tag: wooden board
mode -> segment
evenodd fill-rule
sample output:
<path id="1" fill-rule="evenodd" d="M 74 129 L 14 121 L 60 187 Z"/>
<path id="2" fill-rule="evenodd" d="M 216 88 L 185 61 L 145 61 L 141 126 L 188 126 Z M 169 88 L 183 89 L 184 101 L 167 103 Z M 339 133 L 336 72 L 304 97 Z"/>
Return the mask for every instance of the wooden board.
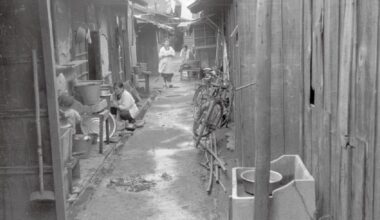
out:
<path id="1" fill-rule="evenodd" d="M 329 132 L 330 138 L 330 148 L 329 152 L 331 156 L 330 159 L 330 192 L 330 213 L 320 213 L 325 216 L 329 216 L 332 218 L 337 218 L 337 207 L 339 204 L 339 175 L 340 153 L 339 139 L 337 134 L 338 98 L 338 82 L 339 50 L 339 1 L 325 1 L 324 34 L 324 74 L 330 74 L 331 81 L 329 84 L 330 88 L 329 93 L 331 104 L 325 103 L 325 110 L 331 113 L 331 119 Z"/>
<path id="2" fill-rule="evenodd" d="M 303 142 L 302 157 L 307 168 L 310 170 L 312 169 L 312 155 L 311 132 L 311 107 L 310 103 L 311 73 L 311 64 L 312 55 L 311 57 L 312 47 L 312 11 L 312 0 L 303 1 L 302 8 L 303 6 L 303 52 L 302 64 L 303 72 L 303 108 L 303 125 L 302 129 L 303 135 Z"/>
<path id="3" fill-rule="evenodd" d="M 356 52 L 357 56 L 356 72 L 355 99 L 355 123 L 357 136 L 365 141 L 368 145 L 366 162 L 365 167 L 365 183 L 370 183 L 365 185 L 365 206 L 363 218 L 367 220 L 373 219 L 373 206 L 374 190 L 373 186 L 374 178 L 374 161 L 375 147 L 374 143 L 375 127 L 375 98 L 377 67 L 377 56 L 378 30 L 376 24 L 378 20 L 379 1 L 358 1 L 357 22 L 357 36 L 358 48 Z"/>
<path id="4" fill-rule="evenodd" d="M 344 220 L 349 218 L 350 202 L 350 181 L 351 177 L 350 168 L 350 148 L 345 147 L 346 143 L 344 137 L 349 134 L 349 120 L 350 108 L 349 104 L 350 94 L 350 82 L 351 84 L 350 76 L 352 69 L 352 56 L 354 32 L 354 16 L 355 6 L 353 0 L 349 0 L 343 7 L 344 13 L 343 20 L 342 33 L 341 33 L 344 38 L 342 38 L 340 50 L 341 57 L 339 71 L 339 78 L 338 117 L 337 121 L 338 125 L 338 137 L 340 137 L 339 145 L 343 148 L 341 157 L 340 176 L 340 191 L 339 199 L 340 197 L 338 219 Z"/>
<path id="5" fill-rule="evenodd" d="M 358 140 L 358 146 L 355 146 L 352 150 L 352 181 L 351 179 L 352 185 L 351 191 L 352 197 L 352 202 L 351 206 L 352 206 L 350 215 L 352 220 L 361 220 L 365 219 L 364 216 L 364 211 L 363 207 L 365 207 L 365 189 L 367 185 L 365 181 L 366 177 L 365 175 L 366 171 L 366 165 L 368 156 L 367 147 L 368 147 L 367 143 Z"/>
<path id="6" fill-rule="evenodd" d="M 56 218 L 58 220 L 66 220 L 66 209 L 67 205 L 65 195 L 63 181 L 64 183 L 64 173 L 63 175 L 64 166 L 60 146 L 60 133 L 59 128 L 60 128 L 58 112 L 58 100 L 56 88 L 54 47 L 53 38 L 53 29 L 51 17 L 52 17 L 50 1 L 48 0 L 39 0 L 39 7 L 40 27 L 41 33 L 42 47 L 44 63 L 43 69 L 44 71 L 46 90 L 46 95 L 49 118 L 49 135 L 50 143 L 49 143 L 53 167 L 54 187 L 55 200 Z"/>
<path id="7" fill-rule="evenodd" d="M 375 156 L 374 163 L 374 213 L 373 218 L 376 219 L 380 219 L 380 150 L 378 146 L 380 145 L 380 96 L 378 91 L 380 91 L 380 70 L 379 66 L 380 60 L 380 45 L 378 42 L 377 49 L 377 55 L 378 53 L 377 60 L 378 66 L 377 70 L 376 89 L 377 93 L 375 98 L 376 102 L 376 111 L 375 113 L 376 119 L 374 120 L 376 125 L 375 128 L 375 151 L 374 158 Z M 379 29 L 380 27 L 380 23 L 378 19 L 377 24 L 377 28 Z"/>
<path id="8" fill-rule="evenodd" d="M 302 50 L 302 0 L 288 0 L 282 2 L 283 32 L 283 46 L 284 84 L 284 111 L 285 141 L 285 152 L 288 154 L 299 154 L 302 150 L 301 146 L 302 136 L 302 92 L 302 75 L 303 75 L 301 67 L 302 57 L 301 58 Z"/>
<path id="9" fill-rule="evenodd" d="M 255 73 L 256 69 L 255 62 L 255 50 L 254 46 L 255 38 L 255 22 L 256 0 L 242 0 L 244 1 L 239 1 L 237 14 L 239 14 L 238 20 L 239 30 L 239 39 L 240 61 L 240 85 L 236 85 L 236 87 L 255 81 Z M 243 166 L 253 166 L 254 164 L 255 153 L 254 128 L 254 116 L 255 108 L 254 104 L 255 90 L 254 85 L 241 90 L 241 100 L 238 107 L 240 110 L 239 112 L 242 116 L 237 124 L 240 128 L 241 137 L 241 146 L 243 146 Z"/>
<path id="10" fill-rule="evenodd" d="M 277 158 L 285 153 L 285 139 L 284 132 L 285 134 L 284 117 L 284 104 L 285 100 L 284 96 L 284 70 L 283 59 L 284 61 L 283 52 L 283 31 L 282 27 L 283 25 L 282 20 L 283 22 L 282 8 L 283 0 L 273 1 L 272 11 L 274 12 L 272 15 L 272 35 L 271 42 L 272 46 L 271 49 L 271 61 L 272 65 L 271 74 L 271 154 L 271 158 L 273 159 Z"/>

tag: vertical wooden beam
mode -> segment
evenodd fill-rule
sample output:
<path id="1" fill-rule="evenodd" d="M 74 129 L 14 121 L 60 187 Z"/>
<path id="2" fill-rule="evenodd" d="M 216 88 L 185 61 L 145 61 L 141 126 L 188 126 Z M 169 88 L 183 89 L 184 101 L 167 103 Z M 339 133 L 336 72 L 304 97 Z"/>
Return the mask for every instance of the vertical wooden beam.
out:
<path id="1" fill-rule="evenodd" d="M 285 152 L 288 154 L 298 154 L 302 153 L 301 147 L 302 141 L 302 97 L 301 93 L 302 89 L 302 75 L 303 75 L 301 67 L 302 57 L 301 59 L 302 49 L 302 1 L 300 0 L 284 0 L 281 7 L 282 13 L 282 42 L 283 77 L 284 117 L 284 132 Z"/>
<path id="2" fill-rule="evenodd" d="M 380 41 L 378 40 L 377 48 L 377 52 L 378 56 L 377 56 L 376 87 L 376 111 L 375 116 L 376 114 L 375 127 L 375 150 L 374 157 L 375 155 L 374 174 L 374 179 L 375 177 L 374 186 L 374 211 L 373 218 L 376 219 L 380 219 L 380 146 L 380 92 Z M 377 24 L 378 29 L 377 36 L 379 36 L 380 34 L 380 13 L 378 17 Z"/>
<path id="3" fill-rule="evenodd" d="M 235 148 L 239 156 L 239 160 L 238 164 L 242 167 L 243 157 L 243 147 L 241 135 L 242 135 L 241 122 L 242 115 L 241 112 L 241 103 L 242 91 L 236 91 L 235 94 L 234 116 L 235 122 Z M 240 44 L 241 33 L 237 28 L 237 32 L 230 41 L 233 43 L 234 51 L 233 55 L 234 57 L 234 67 L 235 71 L 234 82 L 234 86 L 241 85 L 241 76 L 240 53 L 241 49 Z M 239 24 L 239 16 L 238 16 L 240 8 L 240 2 L 234 0 L 233 5 L 234 27 Z"/>
<path id="4" fill-rule="evenodd" d="M 58 106 L 55 82 L 56 74 L 55 68 L 54 49 L 51 15 L 51 0 L 39 0 L 39 10 L 41 31 L 43 54 L 44 69 L 45 75 L 48 110 L 50 135 L 50 143 L 52 154 L 54 185 L 55 201 L 57 220 L 66 220 L 66 205 L 63 181 L 63 171 L 64 167 L 60 150 L 59 129 L 58 110 Z"/>
<path id="5" fill-rule="evenodd" d="M 338 219 L 345 220 L 349 219 L 350 203 L 350 189 L 349 189 L 351 177 L 350 168 L 349 148 L 345 148 L 346 142 L 344 137 L 349 134 L 348 123 L 349 125 L 349 106 L 350 84 L 350 76 L 351 72 L 353 43 L 354 11 L 354 6 L 355 0 L 347 0 L 344 9 L 344 13 L 342 34 L 343 38 L 341 44 L 340 57 L 339 80 L 338 103 L 338 134 L 340 138 L 340 142 L 338 147 L 342 147 L 343 148 L 341 156 L 340 177 L 340 196 L 339 194 L 340 202 L 339 215 Z"/>
<path id="6" fill-rule="evenodd" d="M 375 125 L 376 103 L 376 97 L 375 93 L 376 89 L 377 61 L 377 52 L 378 36 L 377 23 L 379 14 L 379 1 L 375 0 L 369 0 L 367 1 L 357 1 L 357 20 L 356 24 L 357 30 L 357 52 L 355 53 L 357 57 L 355 64 L 356 64 L 355 84 L 355 120 L 353 125 L 355 126 L 355 137 L 359 137 L 365 144 L 357 144 L 353 150 L 353 159 L 358 158 L 356 154 L 361 155 L 364 150 L 365 154 L 365 163 L 359 159 L 353 162 L 353 167 L 358 167 L 357 173 L 354 173 L 352 182 L 353 184 L 352 191 L 353 197 L 351 200 L 353 204 L 352 213 L 354 219 L 363 219 L 367 220 L 374 219 L 374 201 L 375 195 L 374 184 L 375 180 L 374 176 L 375 152 Z M 359 206 L 361 202 L 365 208 L 364 210 L 358 210 L 355 208 Z M 364 188 L 364 192 L 359 194 L 357 189 L 361 189 Z M 364 202 L 362 200 L 364 194 Z M 362 178 L 364 175 L 364 181 Z"/>
<path id="7" fill-rule="evenodd" d="M 261 52 L 256 55 L 257 67 L 257 96 L 255 100 L 256 109 L 255 116 L 256 125 L 255 128 L 256 152 L 255 163 L 256 171 L 255 178 L 256 182 L 255 187 L 255 206 L 254 219 L 261 220 L 269 220 L 269 178 L 271 153 L 270 142 L 270 121 L 271 86 L 271 24 L 272 0 L 257 0 L 256 21 L 256 50 Z"/>
<path id="8" fill-rule="evenodd" d="M 237 13 L 239 32 L 240 68 L 240 74 L 239 83 L 234 87 L 238 87 L 255 81 L 256 71 L 256 63 L 254 59 L 256 54 L 255 43 L 255 29 L 256 19 L 255 15 L 256 11 L 256 0 L 242 0 L 238 2 L 238 9 Z M 254 166 L 255 152 L 255 141 L 253 137 L 254 127 L 254 114 L 256 105 L 252 100 L 255 95 L 255 86 L 249 86 L 237 92 L 239 101 L 236 102 L 237 113 L 241 115 L 236 125 L 240 133 L 236 137 L 242 139 L 236 144 L 240 144 L 237 147 L 242 149 L 242 160 L 243 166 Z"/>
<path id="9" fill-rule="evenodd" d="M 337 120 L 338 114 L 337 108 L 338 102 L 339 56 L 339 40 L 340 14 L 339 16 L 340 8 L 339 1 L 326 1 L 325 4 L 326 11 L 325 15 L 324 32 L 325 72 L 329 72 L 331 77 L 330 90 L 330 106 L 325 109 L 331 113 L 330 144 L 330 162 L 331 166 L 330 179 L 330 215 L 333 219 L 337 219 L 339 202 L 339 169 L 341 148 L 339 146 L 337 131 Z"/>
<path id="10" fill-rule="evenodd" d="M 284 22 L 283 12 L 282 8 L 284 0 L 278 0 L 272 4 L 272 15 L 271 48 L 271 67 L 272 65 L 271 72 L 271 158 L 275 159 L 284 154 L 285 152 L 285 115 L 284 102 L 285 104 L 284 95 L 284 67 L 283 63 L 284 59 L 283 40 L 283 27 L 284 29 L 283 20 Z"/>
<path id="11" fill-rule="evenodd" d="M 311 69 L 311 63 L 312 55 L 311 57 L 312 37 L 312 0 L 306 0 L 302 2 L 303 14 L 303 31 L 302 35 L 303 41 L 303 46 L 302 44 L 303 52 L 302 64 L 303 74 L 303 93 L 304 97 L 303 102 L 303 138 L 303 159 L 308 169 L 311 170 L 312 168 L 312 161 L 311 126 L 311 120 L 310 97 L 310 91 L 311 81 L 310 77 Z"/>

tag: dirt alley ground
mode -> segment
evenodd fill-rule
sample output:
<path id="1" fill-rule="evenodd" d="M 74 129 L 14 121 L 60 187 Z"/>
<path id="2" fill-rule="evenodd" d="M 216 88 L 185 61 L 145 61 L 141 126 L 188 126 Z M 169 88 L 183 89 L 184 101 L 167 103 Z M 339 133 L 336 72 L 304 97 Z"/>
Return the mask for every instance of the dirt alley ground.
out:
<path id="1" fill-rule="evenodd" d="M 147 219 L 156 220 L 205 220 L 228 219 L 228 195 L 230 195 L 230 180 L 227 174 L 224 178 L 224 183 L 227 187 L 227 194 L 219 186 L 214 184 L 212 195 L 206 193 L 207 171 L 199 163 L 203 158 L 203 153 L 193 147 L 192 130 L 193 117 L 192 112 L 192 98 L 195 88 L 194 81 L 180 81 L 178 74 L 174 79 L 174 88 L 163 89 L 154 102 L 145 116 L 145 126 L 135 131 L 133 135 L 122 148 L 110 168 L 98 182 L 90 195 L 76 207 L 75 220 L 143 220 Z M 161 79 L 155 80 L 156 84 L 162 85 Z"/>

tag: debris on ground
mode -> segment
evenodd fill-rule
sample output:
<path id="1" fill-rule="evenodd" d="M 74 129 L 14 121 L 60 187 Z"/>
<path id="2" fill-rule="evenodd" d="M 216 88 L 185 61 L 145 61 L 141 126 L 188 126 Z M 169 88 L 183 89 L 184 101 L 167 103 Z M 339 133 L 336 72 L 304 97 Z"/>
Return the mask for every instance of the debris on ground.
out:
<path id="1" fill-rule="evenodd" d="M 165 172 L 161 175 L 161 177 L 162 179 L 166 181 L 168 181 L 172 180 L 172 176 L 171 176 Z"/>
<path id="2" fill-rule="evenodd" d="M 133 192 L 139 192 L 147 190 L 149 190 L 156 185 L 156 182 L 154 181 L 147 180 L 139 175 L 135 176 L 134 176 L 123 178 L 117 178 L 111 179 L 109 184 L 107 186 L 108 188 L 119 187 L 123 187 L 126 191 Z"/>

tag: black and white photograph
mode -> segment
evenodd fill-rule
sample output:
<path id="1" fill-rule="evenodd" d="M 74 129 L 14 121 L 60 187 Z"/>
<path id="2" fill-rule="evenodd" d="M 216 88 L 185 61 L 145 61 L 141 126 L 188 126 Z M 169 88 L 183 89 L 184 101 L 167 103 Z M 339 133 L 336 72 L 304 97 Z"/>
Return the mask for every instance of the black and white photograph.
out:
<path id="1" fill-rule="evenodd" d="M 0 220 L 380 220 L 380 0 L 0 0 Z"/>

